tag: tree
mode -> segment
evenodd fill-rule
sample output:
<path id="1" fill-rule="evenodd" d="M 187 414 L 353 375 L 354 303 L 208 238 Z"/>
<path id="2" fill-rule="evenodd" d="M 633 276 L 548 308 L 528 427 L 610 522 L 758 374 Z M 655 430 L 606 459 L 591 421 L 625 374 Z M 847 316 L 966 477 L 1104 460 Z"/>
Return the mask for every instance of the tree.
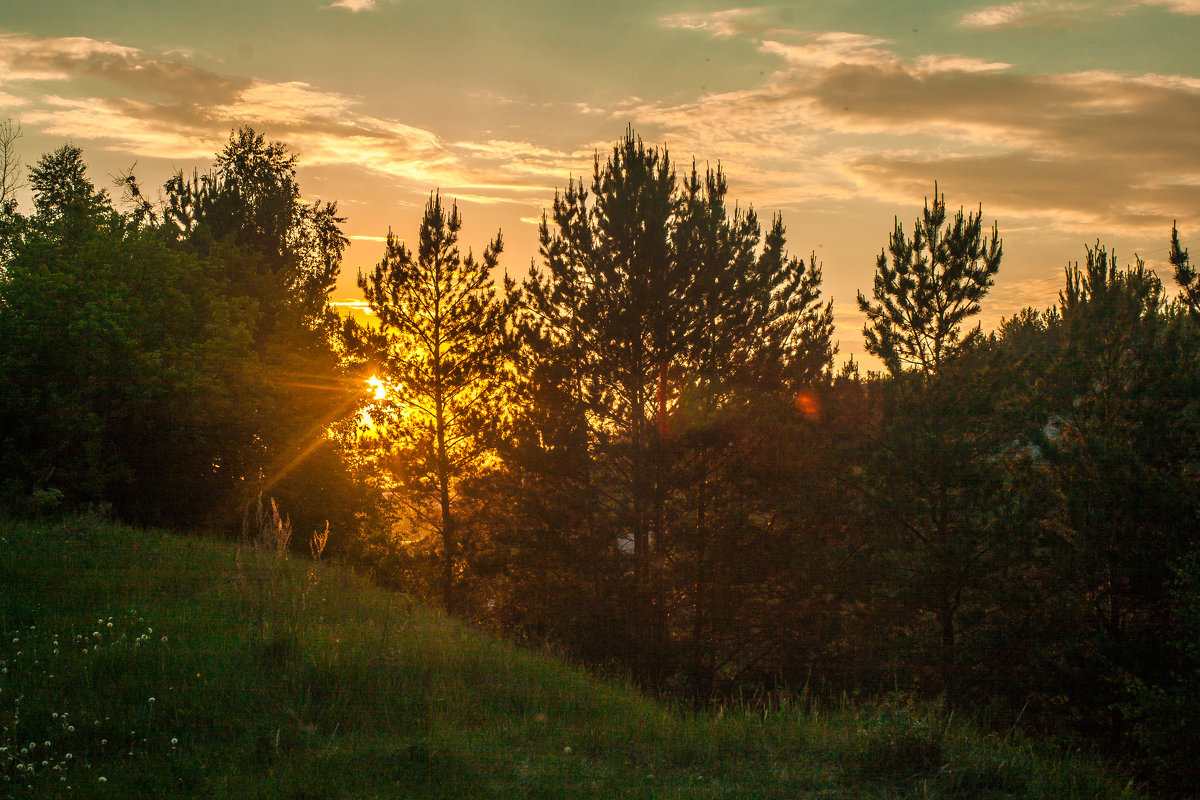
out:
<path id="1" fill-rule="evenodd" d="M 0 279 L 3 279 L 4 265 L 11 256 L 14 243 L 20 229 L 22 221 L 17 209 L 16 192 L 22 185 L 19 176 L 21 164 L 16 151 L 15 142 L 20 136 L 20 125 L 14 126 L 10 120 L 5 120 L 0 126 Z"/>
<path id="2" fill-rule="evenodd" d="M 219 263 L 169 248 L 152 232 L 131 225 L 89 181 L 79 148 L 65 146 L 43 157 L 30 172 L 35 211 L 14 247 L 0 292 L 0 453 L 9 503 L 20 507 L 33 492 L 58 493 L 70 502 L 109 502 L 122 517 L 147 522 L 198 522 L 232 489 L 225 471 L 228 438 L 249 438 L 241 405 L 256 364 L 248 349 L 252 316 L 249 305 L 226 297 Z"/>
<path id="3" fill-rule="evenodd" d="M 1055 575 L 1082 602 L 1074 628 L 1077 659 L 1110 679 L 1085 682 L 1100 696 L 1094 706 L 1111 700 L 1116 676 L 1127 673 L 1149 680 L 1162 665 L 1145 654 L 1156 652 L 1171 612 L 1169 589 L 1173 565 L 1193 547 L 1197 536 L 1195 457 L 1198 365 L 1195 328 L 1187 318 L 1169 313 L 1160 279 L 1139 260 L 1126 269 L 1118 269 L 1115 257 L 1099 246 L 1088 249 L 1086 265 L 1069 267 L 1060 300 L 1064 343 L 1055 360 L 1053 377 L 1061 432 L 1046 448 L 1054 482 L 1062 497 L 1065 535 L 1055 543 Z"/>
<path id="4" fill-rule="evenodd" d="M 593 549 L 583 563 L 615 570 L 607 579 L 589 573 L 572 583 L 600 586 L 622 598 L 618 604 L 598 604 L 627 661 L 642 679 L 661 679 L 704 627 L 706 569 L 728 555 L 747 516 L 759 513 L 763 506 L 732 498 L 741 446 L 758 438 L 741 434 L 774 413 L 779 394 L 794 415 L 792 392 L 826 372 L 833 353 L 831 305 L 819 301 L 820 269 L 786 254 L 783 222 L 775 218 L 765 237 L 755 212 L 727 205 L 727 185 L 721 169 L 696 169 L 679 182 L 667 152 L 647 147 L 630 128 L 604 163 L 596 156 L 590 189 L 572 180 L 544 218 L 540 236 L 543 262 L 526 281 L 531 372 L 531 441 L 518 467 L 531 481 L 568 446 L 582 454 L 568 462 L 582 506 L 556 518 L 570 520 L 571 530 L 552 530 L 554 514 L 540 510 L 544 535 Z M 716 494 L 737 511 L 714 516 Z"/>
<path id="5" fill-rule="evenodd" d="M 938 195 L 936 183 L 933 206 L 926 200 L 923 215 L 915 221 L 912 239 L 908 238 L 897 220 L 887 248 L 878 257 L 872 302 L 859 292 L 857 305 L 869 319 L 864 329 L 867 351 L 881 359 L 894 376 L 907 367 L 915 367 L 926 376 L 937 372 L 940 366 L 977 342 L 981 335 L 979 325 L 963 334 L 962 323 L 979 312 L 979 302 L 991 286 L 1001 260 L 1002 248 L 995 225 L 989 238 L 982 235 L 981 212 L 964 216 L 961 208 L 951 223 L 947 224 L 944 196 Z"/>
<path id="6" fill-rule="evenodd" d="M 0 205 L 15 204 L 15 195 L 20 186 L 19 174 L 21 166 L 20 159 L 16 152 L 15 143 L 21 134 L 19 124 L 14 126 L 11 120 L 7 119 L 0 125 Z"/>
<path id="7" fill-rule="evenodd" d="M 1188 250 L 1180 245 L 1177 228 L 1174 223 L 1172 227 L 1169 255 L 1169 262 L 1174 270 L 1174 279 L 1181 288 L 1182 301 L 1193 314 L 1200 314 L 1200 276 L 1195 268 L 1191 266 Z"/>
<path id="8" fill-rule="evenodd" d="M 385 337 L 381 379 L 391 389 L 388 397 L 371 411 L 387 442 L 398 451 L 397 476 L 411 494 L 413 510 L 423 529 L 436 533 L 441 543 L 441 594 L 447 610 L 456 610 L 463 530 L 456 512 L 463 480 L 480 470 L 495 445 L 495 435 L 506 414 L 505 381 L 507 370 L 509 304 L 497 298 L 490 273 L 497 267 L 502 245 L 500 234 L 485 248 L 481 259 L 462 255 L 458 243 L 462 221 L 455 204 L 447 210 L 436 192 L 426 205 L 415 253 L 390 232 L 382 261 L 368 274 L 359 274 L 359 283 Z"/>
<path id="9" fill-rule="evenodd" d="M 334 203 L 303 204 L 296 173 L 298 158 L 283 142 L 271 141 L 247 126 L 232 132 L 208 173 L 176 174 L 166 183 L 164 204 L 157 214 L 141 214 L 158 220 L 158 232 L 181 249 L 222 263 L 229 296 L 254 303 L 253 349 L 263 366 L 253 398 L 247 398 L 245 412 L 256 433 L 246 441 L 230 442 L 228 469 L 240 474 L 242 490 L 223 513 L 230 522 L 241 520 L 243 507 L 265 492 L 300 502 L 299 488 L 313 481 L 298 473 L 310 468 L 327 474 L 329 465 L 310 463 L 312 454 L 321 452 L 331 426 L 351 415 L 367 389 L 362 376 L 341 360 L 338 347 L 340 321 L 328 303 L 348 241 L 339 227 L 344 223 Z M 284 503 L 297 529 L 321 527 L 324 522 L 301 502 Z"/>
<path id="10" fill-rule="evenodd" d="M 888 590 L 905 599 L 916 617 L 931 616 L 936 632 L 934 683 L 951 695 L 959 688 L 960 620 L 995 563 L 995 553 L 1004 536 L 990 510 L 1001 502 L 1003 433 L 989 425 L 989 392 L 976 390 L 987 372 L 978 365 L 957 366 L 969 356 L 987 361 L 979 325 L 963 334 L 962 325 L 975 314 L 1000 265 L 1002 250 L 995 225 L 989 238 L 982 234 L 981 213 L 965 215 L 961 209 L 948 224 L 945 204 L 935 188 L 933 205 L 927 201 L 910 240 L 898 222 L 878 259 L 872 301 L 858 293 L 859 308 L 869 317 L 864 330 L 867 351 L 883 360 L 890 373 L 888 420 L 877 442 L 872 466 L 862 481 L 897 582 Z"/>

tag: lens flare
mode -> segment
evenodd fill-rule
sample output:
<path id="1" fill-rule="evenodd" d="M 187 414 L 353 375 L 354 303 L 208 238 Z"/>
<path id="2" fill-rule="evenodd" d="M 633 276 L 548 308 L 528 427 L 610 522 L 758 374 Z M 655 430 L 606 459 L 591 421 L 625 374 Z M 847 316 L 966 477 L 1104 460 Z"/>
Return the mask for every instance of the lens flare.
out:
<path id="1" fill-rule="evenodd" d="M 807 419 L 815 421 L 820 419 L 821 409 L 819 398 L 812 392 L 804 390 L 797 393 L 794 399 L 794 405 L 798 412 Z"/>

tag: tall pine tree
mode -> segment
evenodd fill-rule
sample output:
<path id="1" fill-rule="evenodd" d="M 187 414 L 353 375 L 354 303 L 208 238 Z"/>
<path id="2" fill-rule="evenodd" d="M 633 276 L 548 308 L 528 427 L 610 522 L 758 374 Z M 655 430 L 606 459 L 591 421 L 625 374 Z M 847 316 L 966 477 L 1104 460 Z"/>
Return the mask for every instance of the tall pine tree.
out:
<path id="1" fill-rule="evenodd" d="M 491 276 L 503 247 L 500 235 L 484 249 L 482 258 L 462 254 L 458 243 L 462 220 L 455 205 L 447 209 L 436 192 L 426 205 L 415 253 L 390 233 L 383 259 L 369 274 L 359 274 L 359 284 L 378 321 L 385 341 L 380 377 L 391 392 L 371 412 L 396 456 L 396 471 L 421 530 L 441 541 L 441 596 L 448 610 L 456 610 L 464 531 L 457 511 L 463 481 L 479 471 L 496 445 L 496 435 L 507 413 L 508 331 L 509 305 L 497 296 Z"/>

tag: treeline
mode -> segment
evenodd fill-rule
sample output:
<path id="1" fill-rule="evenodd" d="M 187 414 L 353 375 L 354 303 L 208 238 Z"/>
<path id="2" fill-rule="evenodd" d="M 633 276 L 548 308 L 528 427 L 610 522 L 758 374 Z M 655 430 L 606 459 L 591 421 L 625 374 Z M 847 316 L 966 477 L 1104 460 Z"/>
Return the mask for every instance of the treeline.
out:
<path id="1" fill-rule="evenodd" d="M 34 208 L 24 215 L 16 204 L 19 172 L 6 168 L 0 212 L 0 496 L 13 513 L 36 514 L 83 508 L 106 510 L 135 523 L 239 531 L 246 509 L 264 492 L 280 500 L 303 535 L 329 522 L 342 544 L 378 506 L 377 481 L 356 470 L 339 443 L 366 387 L 346 366 L 340 320 L 327 301 L 347 242 L 335 204 L 302 202 L 295 176 L 296 156 L 247 128 L 234 133 L 207 173 L 177 174 L 163 188 L 161 201 L 151 203 L 132 174 L 121 177 L 118 202 L 88 178 L 80 149 L 67 145 L 42 157 L 27 173 Z M 12 165 L 16 129 L 4 126 L 5 164 Z"/>
<path id="2" fill-rule="evenodd" d="M 821 298 L 821 265 L 789 254 L 783 223 L 730 203 L 721 169 L 683 169 L 629 132 L 596 164 L 591 182 L 570 182 L 542 217 L 539 261 L 526 276 L 497 285 L 503 246 L 499 235 L 476 256 L 462 244 L 458 209 L 432 194 L 413 246 L 390 236 L 379 264 L 358 278 L 375 320 L 366 326 L 333 315 L 327 303 L 345 243 L 335 205 L 302 204 L 287 149 L 247 130 L 236 132 L 209 173 L 168 181 L 163 203 L 147 203 L 131 178 L 124 212 L 85 179 L 79 150 L 63 147 L 30 170 L 33 214 L 4 204 L 0 304 L 0 452 L 6 505 L 29 514 L 50 503 L 107 502 L 131 520 L 234 526 L 259 492 L 274 496 L 303 532 L 331 521 L 331 547 L 408 592 L 440 601 L 457 614 L 533 642 L 552 642 L 587 662 L 616 669 L 701 705 L 734 693 L 917 693 L 1095 743 L 1144 771 L 1164 792 L 1196 793 L 1200 700 L 1200 282 L 1174 230 L 1168 256 L 1178 294 L 1139 261 L 1123 269 L 1099 243 L 1068 269 L 1055 307 L 1021 312 L 988 335 L 972 322 L 1003 260 L 998 230 L 984 230 L 982 213 L 950 213 L 936 189 L 910 231 L 898 223 L 885 242 L 870 295 L 859 295 L 868 350 L 886 365 L 882 375 L 834 365 L 832 305 Z M 374 401 L 366 376 L 378 375 L 385 395 Z"/>

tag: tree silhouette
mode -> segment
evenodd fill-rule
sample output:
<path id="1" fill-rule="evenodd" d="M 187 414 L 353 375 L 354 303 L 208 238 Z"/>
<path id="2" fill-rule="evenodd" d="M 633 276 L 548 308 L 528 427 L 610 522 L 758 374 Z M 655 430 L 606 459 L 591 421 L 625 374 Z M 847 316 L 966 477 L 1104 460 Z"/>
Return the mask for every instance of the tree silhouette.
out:
<path id="1" fill-rule="evenodd" d="M 22 497 L 39 491 L 58 492 L 69 502 L 108 502 L 125 518 L 147 522 L 194 523 L 204 519 L 238 484 L 227 475 L 232 443 L 253 437 L 245 409 L 259 364 L 249 348 L 252 313 L 248 303 L 225 296 L 220 263 L 168 246 L 153 232 L 131 224 L 88 179 L 79 148 L 65 146 L 43 157 L 30 171 L 35 209 L 5 266 L 0 294 L 0 470 L 5 476 L 5 492 L 19 509 Z"/>
<path id="2" fill-rule="evenodd" d="M 859 292 L 857 305 L 869 318 L 864 330 L 867 351 L 880 358 L 894 375 L 911 366 L 928 375 L 936 373 L 940 366 L 979 339 L 979 325 L 963 334 L 962 324 L 979 311 L 979 302 L 991 286 L 1001 261 L 1002 249 L 995 225 L 989 238 L 982 235 L 981 212 L 964 216 L 962 209 L 947 224 L 946 205 L 935 184 L 933 205 L 926 199 L 923 215 L 915 221 L 912 239 L 908 238 L 897 220 L 887 248 L 878 256 L 872 301 Z"/>
<path id="3" fill-rule="evenodd" d="M 1193 314 L 1200 313 L 1200 275 L 1191 264 L 1188 250 L 1180 245 L 1177 227 L 1174 223 L 1172 227 L 1169 255 L 1169 262 L 1174 270 L 1174 279 L 1181 288 L 1181 295 L 1185 304 Z"/>
<path id="4" fill-rule="evenodd" d="M 398 455 L 396 473 L 413 499 L 411 506 L 423 527 L 436 533 L 441 542 L 441 588 L 444 604 L 452 612 L 457 607 L 457 574 L 461 567 L 462 532 L 456 510 L 462 481 L 476 472 L 495 445 L 495 436 L 506 410 L 505 388 L 508 306 L 497 297 L 490 274 L 497 265 L 502 246 L 500 234 L 485 248 L 481 260 L 461 253 L 458 242 L 462 222 L 455 204 L 447 210 L 436 192 L 426 205 L 415 253 L 390 232 L 383 259 L 369 274 L 359 274 L 359 285 L 379 321 L 384 340 L 380 377 L 393 392 L 371 411 L 383 429 L 383 437 Z"/>

